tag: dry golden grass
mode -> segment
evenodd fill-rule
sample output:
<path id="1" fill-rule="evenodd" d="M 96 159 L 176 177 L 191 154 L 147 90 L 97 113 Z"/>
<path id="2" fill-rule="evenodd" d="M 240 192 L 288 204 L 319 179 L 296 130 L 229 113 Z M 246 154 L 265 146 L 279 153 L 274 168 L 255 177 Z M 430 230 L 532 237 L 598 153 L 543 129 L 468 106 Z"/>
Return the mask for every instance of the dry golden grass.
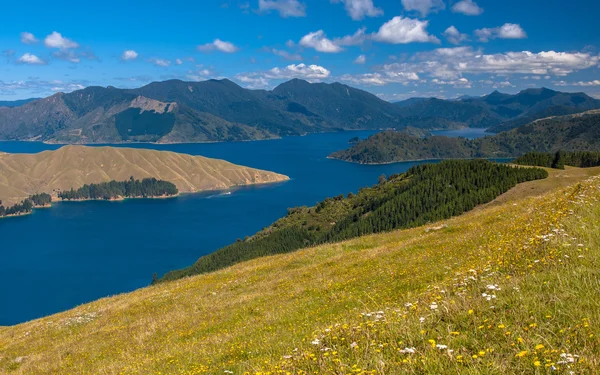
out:
<path id="1" fill-rule="evenodd" d="M 599 324 L 600 314 L 600 178 L 594 177 L 566 189 L 507 201 L 426 227 L 368 236 L 348 241 L 250 261 L 213 273 L 184 279 L 93 302 L 59 314 L 12 327 L 0 328 L 0 373 L 13 374 L 389 374 L 433 374 L 594 373 L 600 364 Z"/>
<path id="2" fill-rule="evenodd" d="M 0 200 L 5 201 L 5 206 L 19 201 L 31 194 L 44 192 L 52 194 L 55 190 L 77 189 L 85 184 L 105 182 L 112 180 L 123 181 L 132 176 L 138 179 L 153 177 L 174 183 L 181 192 L 195 192 L 209 190 L 225 189 L 235 186 L 262 183 L 268 183 L 287 180 L 287 177 L 276 173 L 240 166 L 221 160 L 171 152 L 129 148 L 70 146 L 66 146 L 54 151 L 47 151 L 35 154 L 0 154 Z"/>

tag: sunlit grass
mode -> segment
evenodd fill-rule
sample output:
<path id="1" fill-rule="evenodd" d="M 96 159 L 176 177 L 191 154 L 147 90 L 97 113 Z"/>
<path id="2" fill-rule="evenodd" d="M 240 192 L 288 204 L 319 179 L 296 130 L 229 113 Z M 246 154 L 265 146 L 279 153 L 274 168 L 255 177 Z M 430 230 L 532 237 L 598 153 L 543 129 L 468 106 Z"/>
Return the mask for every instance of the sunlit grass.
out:
<path id="1" fill-rule="evenodd" d="M 221 374 L 230 372 L 237 374 L 388 374 L 411 373 L 451 374 L 562 373 L 591 374 L 600 366 L 599 328 L 600 306 L 600 179 L 593 178 L 565 190 L 494 205 L 431 226 L 359 238 L 355 240 L 254 260 L 217 272 L 167 283 L 91 303 L 67 312 L 13 327 L 0 328 L 0 373 L 21 374 Z"/>

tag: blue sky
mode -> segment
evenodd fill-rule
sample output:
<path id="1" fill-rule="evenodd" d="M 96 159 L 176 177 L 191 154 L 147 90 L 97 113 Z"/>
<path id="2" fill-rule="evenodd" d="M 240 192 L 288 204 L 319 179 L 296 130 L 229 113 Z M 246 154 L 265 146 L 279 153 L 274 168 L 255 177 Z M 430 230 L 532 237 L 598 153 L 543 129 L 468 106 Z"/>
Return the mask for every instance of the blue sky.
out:
<path id="1" fill-rule="evenodd" d="M 94 2 L 29 0 L 4 6 L 5 16 L 0 28 L 0 101 L 51 95 L 58 91 L 71 91 L 88 85 L 137 87 L 152 81 L 169 79 L 200 80 L 227 77 L 248 88 L 271 88 L 290 78 L 329 82 L 338 81 L 370 91 L 387 100 L 399 100 L 414 96 L 456 97 L 462 95 L 481 95 L 492 91 L 515 92 L 526 88 L 543 86 L 562 91 L 583 91 L 600 98 L 600 34 L 597 17 L 600 12 L 600 0 L 550 0 L 540 1 L 518 0 L 257 0 L 149 1 L 141 2 L 107 0 L 98 5 Z"/>

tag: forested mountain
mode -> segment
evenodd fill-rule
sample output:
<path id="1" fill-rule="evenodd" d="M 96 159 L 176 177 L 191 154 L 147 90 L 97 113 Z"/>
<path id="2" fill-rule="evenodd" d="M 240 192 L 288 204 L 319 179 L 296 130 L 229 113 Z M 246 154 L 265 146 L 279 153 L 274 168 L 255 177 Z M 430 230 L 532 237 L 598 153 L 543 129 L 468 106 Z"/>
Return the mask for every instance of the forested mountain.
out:
<path id="1" fill-rule="evenodd" d="M 299 207 L 288 210 L 288 215 L 252 237 L 223 248 L 201 258 L 191 267 L 169 273 L 161 280 L 165 281 L 216 270 L 247 260 L 263 256 L 289 252 L 317 244 L 336 242 L 364 235 L 397 229 L 413 227 L 461 214 L 480 204 L 489 202 L 519 183 L 548 177 L 547 171 L 536 168 L 515 168 L 482 160 L 456 160 L 433 164 L 426 164 L 413 167 L 403 174 L 380 178 L 379 183 L 370 188 L 363 188 L 356 194 L 342 195 L 324 200 L 314 207 Z"/>
<path id="2" fill-rule="evenodd" d="M 478 98 L 468 97 L 458 100 L 443 100 L 434 98 L 403 101 L 395 104 L 400 110 L 403 117 L 403 124 L 429 129 L 471 127 L 488 128 L 495 133 L 512 129 L 541 118 L 571 114 L 593 109 L 600 108 L 600 100 L 594 99 L 583 93 L 562 93 L 545 88 L 524 90 L 514 95 L 505 94 L 495 91 L 488 95 Z"/>
<path id="3" fill-rule="evenodd" d="M 399 126 L 399 114 L 396 107 L 372 94 L 337 83 L 331 84 L 311 84 L 305 81 L 295 80 L 282 84 L 271 91 L 245 89 L 231 81 L 224 79 L 199 82 L 186 82 L 178 80 L 155 82 L 140 88 L 124 90 L 111 87 L 90 87 L 67 94 L 60 93 L 16 108 L 0 107 L 0 139 L 21 139 L 71 143 L 92 143 L 138 141 L 163 142 L 225 141 L 273 138 L 286 135 L 300 135 L 305 133 L 346 129 L 373 128 L 393 128 Z"/>
<path id="4" fill-rule="evenodd" d="M 546 89 L 529 89 L 512 96 L 496 92 L 480 98 L 467 97 L 459 100 L 444 100 L 432 98 L 414 98 L 393 104 L 385 101 L 370 93 L 338 83 L 311 83 L 297 79 L 283 83 L 272 90 L 247 90 L 227 79 L 198 82 L 172 80 L 151 83 L 138 89 L 120 89 L 113 87 L 90 87 L 67 94 L 60 93 L 14 107 L 0 106 L 0 140 L 37 140 L 59 143 L 180 142 L 225 141 L 264 139 L 315 132 L 349 129 L 403 129 L 410 126 L 427 130 L 468 127 L 485 127 L 496 131 L 518 126 L 540 118 L 573 113 L 600 107 L 600 101 L 581 93 L 574 94 L 562 93 Z"/>
<path id="5" fill-rule="evenodd" d="M 512 130 L 478 139 L 470 140 L 463 138 L 452 138 L 441 136 L 433 136 L 422 138 L 403 132 L 387 131 L 376 134 L 363 141 L 357 143 L 349 149 L 333 153 L 330 157 L 343 160 L 367 164 L 385 163 L 408 160 L 483 157 L 489 158 L 498 157 L 516 157 L 528 152 L 585 151 L 600 151 L 600 111 L 595 110 L 577 114 L 539 120 Z"/>

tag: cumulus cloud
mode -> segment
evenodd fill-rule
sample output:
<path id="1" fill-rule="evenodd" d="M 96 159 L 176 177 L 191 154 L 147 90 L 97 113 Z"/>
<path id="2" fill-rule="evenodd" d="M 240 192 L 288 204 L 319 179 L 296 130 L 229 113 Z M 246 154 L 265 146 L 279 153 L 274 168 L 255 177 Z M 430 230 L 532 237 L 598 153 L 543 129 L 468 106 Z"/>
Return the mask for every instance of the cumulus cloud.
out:
<path id="1" fill-rule="evenodd" d="M 27 32 L 22 32 L 20 35 L 20 39 L 23 44 L 34 44 L 38 42 L 38 40 L 34 35 L 34 34 Z"/>
<path id="2" fill-rule="evenodd" d="M 385 23 L 380 27 L 379 31 L 372 36 L 374 40 L 387 43 L 398 44 L 404 44 L 414 42 L 428 42 L 439 43 L 439 39 L 429 34 L 426 29 L 428 25 L 428 21 L 421 21 L 421 20 L 397 16 Z"/>
<path id="3" fill-rule="evenodd" d="M 232 43 L 220 40 L 221 39 L 216 39 L 211 43 L 209 43 L 202 45 L 197 46 L 197 50 L 203 52 L 220 51 L 226 53 L 234 53 L 240 49 Z"/>
<path id="4" fill-rule="evenodd" d="M 452 11 L 456 13 L 460 13 L 471 16 L 479 15 L 483 13 L 483 9 L 476 4 L 473 0 L 463 0 L 456 3 L 452 6 Z"/>
<path id="5" fill-rule="evenodd" d="M 492 28 L 487 28 L 479 29 L 475 30 L 475 34 L 481 42 L 487 42 L 491 39 L 497 39 L 495 38 L 506 39 L 523 39 L 528 36 L 519 24 L 506 23 L 500 27 Z"/>
<path id="6" fill-rule="evenodd" d="M 402 4 L 404 8 L 408 11 L 416 11 L 420 13 L 424 18 L 427 14 L 431 12 L 436 12 L 445 9 L 445 5 L 443 0 L 402 0 Z"/>
<path id="7" fill-rule="evenodd" d="M 126 61 L 134 60 L 137 59 L 138 55 L 138 54 L 136 51 L 132 50 L 126 50 L 122 53 L 121 60 Z"/>
<path id="8" fill-rule="evenodd" d="M 178 65 L 182 65 L 183 63 L 183 62 L 180 58 L 176 58 L 175 60 L 175 64 Z"/>
<path id="9" fill-rule="evenodd" d="M 152 58 L 148 60 L 150 62 L 157 66 L 162 67 L 167 67 L 171 65 L 171 61 L 169 60 L 156 58 Z"/>
<path id="10" fill-rule="evenodd" d="M 305 47 L 312 48 L 320 52 L 331 53 L 337 53 L 343 50 L 340 46 L 336 45 L 332 40 L 328 39 L 326 35 L 323 30 L 319 30 L 315 32 L 312 32 L 306 35 L 300 40 L 299 44 Z"/>
<path id="11" fill-rule="evenodd" d="M 374 6 L 373 0 L 331 0 L 332 3 L 343 3 L 347 12 L 353 20 L 363 20 L 366 16 L 371 17 L 375 17 L 383 15 L 383 10 Z"/>
<path id="12" fill-rule="evenodd" d="M 297 0 L 259 0 L 259 11 L 267 13 L 271 11 L 275 11 L 279 12 L 280 16 L 285 18 L 290 17 L 302 17 L 306 16 L 306 5 Z"/>
<path id="13" fill-rule="evenodd" d="M 469 38 L 467 34 L 460 33 L 458 29 L 454 26 L 450 26 L 445 30 L 443 34 L 444 36 L 448 41 L 449 42 L 453 44 L 459 44 L 465 41 L 469 40 Z"/>
<path id="14" fill-rule="evenodd" d="M 74 49 L 79 47 L 79 44 L 72 40 L 62 36 L 59 32 L 54 31 L 46 37 L 44 41 L 44 45 L 49 48 L 55 48 L 63 50 L 68 49 Z"/>
<path id="15" fill-rule="evenodd" d="M 354 61 L 355 64 L 365 64 L 366 62 L 366 56 L 363 54 L 362 54 L 358 56 Z"/>
<path id="16" fill-rule="evenodd" d="M 294 78 L 298 78 L 313 82 L 319 82 L 329 78 L 332 72 L 321 66 L 312 64 L 310 65 L 302 64 L 292 64 L 282 68 L 276 67 L 264 72 L 241 73 L 235 76 L 235 79 L 242 83 L 247 87 L 252 88 L 265 88 L 270 87 L 272 81 L 288 80 Z"/>
<path id="17" fill-rule="evenodd" d="M 29 53 L 26 53 L 20 57 L 17 61 L 22 64 L 40 65 L 44 65 L 47 63 L 37 56 Z"/>

